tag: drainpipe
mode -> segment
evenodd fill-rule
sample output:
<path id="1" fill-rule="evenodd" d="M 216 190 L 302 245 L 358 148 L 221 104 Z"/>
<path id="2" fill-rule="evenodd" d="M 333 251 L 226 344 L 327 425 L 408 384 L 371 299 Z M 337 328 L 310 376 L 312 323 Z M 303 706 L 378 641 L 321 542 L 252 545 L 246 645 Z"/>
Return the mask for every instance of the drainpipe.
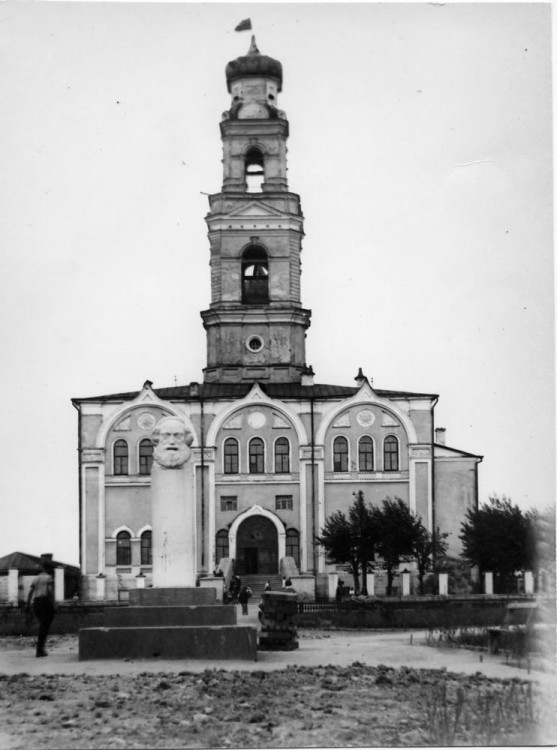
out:
<path id="1" fill-rule="evenodd" d="M 205 468 L 204 455 L 204 405 L 202 397 L 199 397 L 200 407 L 200 422 L 201 462 L 201 536 L 202 540 L 201 559 L 201 565 L 203 571 L 205 568 L 205 498 L 205 487 L 204 472 Z"/>
<path id="2" fill-rule="evenodd" d="M 315 508 L 315 463 L 314 459 L 315 453 L 314 430 L 314 398 L 310 396 L 310 409 L 311 431 L 311 496 L 312 518 L 312 537 L 311 541 L 312 547 L 313 575 L 317 576 L 317 551 L 314 543 L 316 519 Z"/>

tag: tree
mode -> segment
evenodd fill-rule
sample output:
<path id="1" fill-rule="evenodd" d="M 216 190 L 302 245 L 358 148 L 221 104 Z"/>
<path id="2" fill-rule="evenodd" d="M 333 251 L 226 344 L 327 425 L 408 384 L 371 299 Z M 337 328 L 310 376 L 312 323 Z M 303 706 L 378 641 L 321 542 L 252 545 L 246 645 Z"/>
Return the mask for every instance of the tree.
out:
<path id="1" fill-rule="evenodd" d="M 441 531 L 437 526 L 434 531 L 430 532 L 426 529 L 422 522 L 421 518 L 418 518 L 416 524 L 416 536 L 414 543 L 413 552 L 417 563 L 419 583 L 419 591 L 422 596 L 424 592 L 424 577 L 427 571 L 432 568 L 437 558 L 445 556 L 449 544 L 445 541 L 450 534 Z"/>
<path id="2" fill-rule="evenodd" d="M 358 491 L 357 493 L 353 493 L 355 497 L 354 503 L 349 510 L 349 519 L 353 534 L 354 544 L 358 561 L 358 565 L 362 576 L 362 584 L 361 593 L 367 596 L 367 572 L 369 562 L 374 561 L 374 547 L 375 541 L 374 537 L 377 511 L 369 505 L 366 505 L 363 491 Z M 355 592 L 360 590 L 355 579 Z"/>
<path id="3" fill-rule="evenodd" d="M 349 564 L 351 573 L 354 578 L 355 590 L 358 584 L 358 556 L 354 545 L 353 532 L 350 523 L 342 511 L 336 511 L 327 518 L 319 536 L 315 538 L 315 543 L 323 547 L 327 562 L 334 564 Z"/>
<path id="4" fill-rule="evenodd" d="M 412 560 L 418 532 L 417 519 L 411 512 L 405 502 L 399 498 L 386 498 L 383 502 L 382 508 L 376 511 L 374 519 L 376 530 L 375 552 L 383 559 L 387 573 L 387 595 L 391 595 L 395 567 L 403 561 Z"/>
<path id="5" fill-rule="evenodd" d="M 511 500 L 504 495 L 500 498 L 495 495 L 489 498 L 487 503 L 478 508 L 467 510 L 465 520 L 461 525 L 461 533 L 459 537 L 463 543 L 463 551 L 461 556 L 484 572 L 491 571 L 500 575 L 505 585 L 509 586 L 515 571 L 530 569 L 533 558 L 531 524 L 519 508 L 512 504 Z"/>
<path id="6" fill-rule="evenodd" d="M 337 511 L 327 518 L 320 535 L 315 538 L 315 543 L 324 548 L 327 562 L 337 564 L 348 564 L 353 578 L 355 591 L 360 591 L 360 571 L 362 576 L 362 593 L 367 593 L 366 576 L 368 563 L 374 559 L 374 509 L 365 503 L 363 492 L 354 493 L 355 499 L 348 512 L 348 518 L 341 511 Z"/>

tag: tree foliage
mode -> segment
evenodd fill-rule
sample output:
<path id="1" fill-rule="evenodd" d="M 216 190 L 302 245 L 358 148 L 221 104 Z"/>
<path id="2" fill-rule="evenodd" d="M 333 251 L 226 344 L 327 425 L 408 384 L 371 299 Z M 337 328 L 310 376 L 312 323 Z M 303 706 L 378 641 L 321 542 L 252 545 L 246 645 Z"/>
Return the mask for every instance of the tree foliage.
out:
<path id="1" fill-rule="evenodd" d="M 374 520 L 376 527 L 376 539 L 375 550 L 384 562 L 387 574 L 387 595 L 391 595 L 395 568 L 402 562 L 412 560 L 415 545 L 419 531 L 419 520 L 413 515 L 404 501 L 399 498 L 387 498 L 383 501 L 382 508 L 376 511 Z"/>
<path id="2" fill-rule="evenodd" d="M 490 497 L 487 503 L 475 509 L 468 509 L 465 520 L 461 525 L 461 533 L 459 537 L 463 543 L 462 557 L 480 568 L 481 572 L 490 571 L 500 575 L 503 580 L 508 583 L 515 572 L 532 568 L 535 555 L 531 525 L 525 514 L 504 495 L 500 498 L 495 495 Z"/>
<path id="3" fill-rule="evenodd" d="M 342 511 L 336 511 L 327 518 L 319 536 L 315 537 L 315 543 L 319 545 L 325 550 L 326 562 L 338 565 L 348 564 L 356 584 L 358 575 L 358 558 L 354 543 L 353 534 L 353 530 L 348 519 Z"/>
<path id="4" fill-rule="evenodd" d="M 420 594 L 424 594 L 424 577 L 427 572 L 433 568 L 434 563 L 445 556 L 448 548 L 448 544 L 446 540 L 450 534 L 441 531 L 437 526 L 433 532 L 427 530 L 419 517 L 416 524 L 416 535 L 414 543 L 413 551 L 418 570 L 419 588 Z"/>
<path id="5" fill-rule="evenodd" d="M 327 562 L 337 564 L 347 564 L 353 577 L 355 591 L 360 591 L 360 574 L 362 581 L 361 593 L 367 593 L 366 575 L 369 562 L 374 560 L 374 510 L 371 505 L 365 503 L 364 495 L 362 491 L 354 493 L 355 499 L 348 511 L 348 518 L 342 511 L 337 511 L 327 518 L 321 533 L 315 540 L 316 544 L 322 546 L 325 552 Z"/>

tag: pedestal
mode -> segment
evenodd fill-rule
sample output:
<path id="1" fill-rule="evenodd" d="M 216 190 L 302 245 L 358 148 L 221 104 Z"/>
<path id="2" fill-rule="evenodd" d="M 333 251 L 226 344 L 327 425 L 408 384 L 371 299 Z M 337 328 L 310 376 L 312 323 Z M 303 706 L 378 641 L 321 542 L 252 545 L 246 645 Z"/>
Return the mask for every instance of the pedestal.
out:
<path id="1" fill-rule="evenodd" d="M 448 573 L 439 573 L 438 583 L 439 591 L 438 590 L 439 595 L 443 595 L 444 596 L 448 595 Z"/>
<path id="2" fill-rule="evenodd" d="M 493 595 L 493 572 L 486 572 L 484 575 L 484 593 L 489 595 Z"/>
<path id="3" fill-rule="evenodd" d="M 155 462 L 152 467 L 152 518 L 153 536 L 152 577 L 153 587 L 195 587 L 196 577 L 195 503 L 193 481 L 193 462 L 189 461 L 181 467 L 172 469 L 161 467 Z"/>
<path id="4" fill-rule="evenodd" d="M 104 626 L 100 628 L 86 628 L 79 631 L 79 660 L 114 659 L 159 659 L 257 660 L 257 630 L 253 627 L 237 626 L 237 608 L 216 603 L 216 589 L 198 588 L 182 588 L 142 589 L 130 590 L 130 606 L 107 608 L 104 614 Z"/>
<path id="5" fill-rule="evenodd" d="M 19 573 L 18 569 L 8 569 L 8 603 L 12 605 L 18 605 L 18 598 L 19 594 L 18 590 L 19 586 Z"/>
<path id="6" fill-rule="evenodd" d="M 375 596 L 375 577 L 374 573 L 366 573 L 366 580 L 367 590 L 368 596 Z"/>

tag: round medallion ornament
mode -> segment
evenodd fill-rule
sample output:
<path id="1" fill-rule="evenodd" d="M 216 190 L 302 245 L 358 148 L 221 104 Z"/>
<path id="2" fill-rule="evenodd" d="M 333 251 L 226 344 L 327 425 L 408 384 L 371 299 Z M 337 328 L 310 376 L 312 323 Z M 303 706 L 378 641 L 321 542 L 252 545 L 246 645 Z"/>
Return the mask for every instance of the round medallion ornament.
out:
<path id="1" fill-rule="evenodd" d="M 357 420 L 361 427 L 368 427 L 373 424 L 375 420 L 375 416 L 372 411 L 366 409 L 360 411 L 357 415 Z"/>
<path id="2" fill-rule="evenodd" d="M 154 415 L 148 412 L 144 412 L 138 416 L 137 423 L 140 428 L 144 430 L 151 430 L 154 426 L 156 422 Z"/>
<path id="3" fill-rule="evenodd" d="M 248 423 L 253 429 L 257 429 L 261 428 L 265 424 L 266 420 L 265 414 L 261 412 L 257 411 L 249 414 L 248 419 L 247 418 Z"/>

